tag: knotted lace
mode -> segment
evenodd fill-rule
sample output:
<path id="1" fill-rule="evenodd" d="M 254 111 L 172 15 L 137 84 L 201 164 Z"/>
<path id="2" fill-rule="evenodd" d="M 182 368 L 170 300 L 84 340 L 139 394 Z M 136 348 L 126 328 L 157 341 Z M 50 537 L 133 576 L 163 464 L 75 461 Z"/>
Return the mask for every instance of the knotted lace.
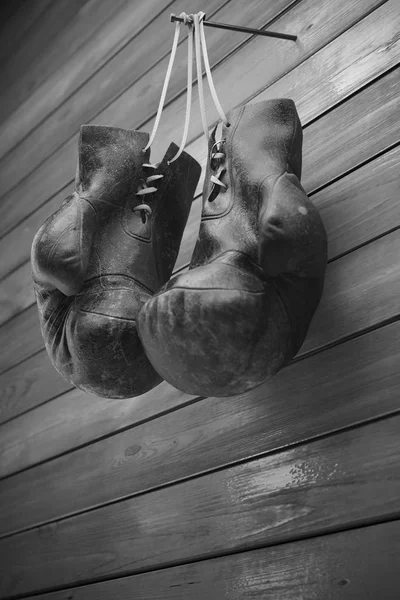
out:
<path id="1" fill-rule="evenodd" d="M 145 196 L 152 193 L 157 192 L 157 188 L 148 184 L 165 177 L 161 174 L 149 175 L 145 180 L 141 180 L 139 186 L 136 196 Z M 142 220 L 144 224 L 146 221 L 146 215 L 151 216 L 152 212 L 151 207 L 146 204 L 142 204 L 135 206 L 132 210 L 136 212 L 140 211 Z M 146 163 L 141 166 L 147 169 L 154 169 L 158 166 Z"/>
<path id="2" fill-rule="evenodd" d="M 211 175 L 210 180 L 214 185 L 209 196 L 208 201 L 211 202 L 215 199 L 222 188 L 227 189 L 226 184 L 219 179 L 225 174 L 226 170 L 224 163 L 226 156 L 222 149 L 226 142 L 225 138 L 220 140 L 215 142 L 211 148 L 210 153 L 210 166 L 212 170 L 216 171 L 216 173 Z"/>

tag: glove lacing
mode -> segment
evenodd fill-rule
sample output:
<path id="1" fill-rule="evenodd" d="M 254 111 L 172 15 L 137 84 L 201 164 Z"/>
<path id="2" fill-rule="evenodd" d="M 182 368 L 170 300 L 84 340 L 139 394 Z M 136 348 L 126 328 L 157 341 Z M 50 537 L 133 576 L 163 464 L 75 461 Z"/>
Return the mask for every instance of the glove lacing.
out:
<path id="1" fill-rule="evenodd" d="M 200 110 L 204 134 L 208 144 L 209 134 L 207 124 L 203 86 L 202 63 L 202 56 L 204 61 L 204 65 L 211 94 L 216 108 L 222 120 L 227 127 L 230 125 L 219 101 L 213 81 L 209 62 L 203 22 L 205 17 L 205 12 L 189 15 L 183 12 L 179 15 L 183 20 L 183 24 L 188 27 L 187 91 L 185 121 L 182 139 L 179 149 L 175 156 L 167 162 L 168 165 L 177 160 L 182 153 L 187 141 L 191 111 L 193 79 L 193 44 L 195 49 L 197 76 Z M 147 152 L 154 140 L 160 121 L 179 41 L 181 22 L 177 21 L 175 25 L 175 30 L 171 52 L 156 117 L 149 140 L 142 152 Z M 152 175 L 141 181 L 137 196 L 142 196 L 156 192 L 157 188 L 148 184 L 163 177 L 163 175 Z M 142 222 L 146 222 L 146 214 L 152 215 L 151 208 L 146 204 L 139 204 L 132 211 L 141 211 Z M 226 188 L 225 184 L 219 179 L 225 171 L 221 165 L 216 174 L 211 176 L 211 181 L 221 187 Z M 225 157 L 220 148 L 210 156 L 212 161 L 220 161 Z M 155 169 L 159 165 L 143 164 L 144 168 Z M 212 146 L 222 145 L 225 140 L 221 140 Z"/>

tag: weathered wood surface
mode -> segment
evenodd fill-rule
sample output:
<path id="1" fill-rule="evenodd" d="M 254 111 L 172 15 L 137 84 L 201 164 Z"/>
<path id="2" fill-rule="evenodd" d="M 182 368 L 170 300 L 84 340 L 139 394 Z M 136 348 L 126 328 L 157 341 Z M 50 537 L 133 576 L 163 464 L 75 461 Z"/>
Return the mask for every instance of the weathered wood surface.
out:
<path id="1" fill-rule="evenodd" d="M 205 600 L 316 600 L 398 600 L 400 578 L 398 566 L 400 559 L 400 524 L 397 520 L 390 522 L 315 538 L 193 563 L 149 573 L 142 574 L 32 597 L 27 600 L 133 600 Z"/>
<path id="2" fill-rule="evenodd" d="M 20 594 L 91 581 L 102 577 L 133 574 L 139 570 L 170 566 L 177 563 L 214 556 L 219 553 L 251 549 L 258 545 L 271 545 L 304 537 L 399 517 L 400 471 L 400 415 L 334 435 L 269 456 L 209 474 L 37 528 L 0 540 L 3 574 L 0 584 L 0 592 L 3 596 Z"/>
<path id="3" fill-rule="evenodd" d="M 1 474 L 53 457 L 58 453 L 73 449 L 91 434 L 92 438 L 109 432 L 111 422 L 115 429 L 130 425 L 127 430 L 0 481 L 0 535 L 36 525 L 122 498 L 146 492 L 155 487 L 172 483 L 183 478 L 228 466 L 232 463 L 277 450 L 399 410 L 398 393 L 400 382 L 399 364 L 400 356 L 399 340 L 400 326 L 398 322 L 288 367 L 265 385 L 245 395 L 228 398 L 209 398 L 196 401 L 179 410 L 135 426 L 144 414 L 134 401 L 84 403 L 82 412 L 74 391 L 35 411 L 32 419 L 21 417 L 0 429 Z M 153 411 L 163 409 L 160 385 L 158 394 L 152 393 Z"/>
<path id="4" fill-rule="evenodd" d="M 398 117 L 400 4 L 395 0 L 330 2 L 280 0 L 276 2 L 211 0 L 203 7 L 208 17 L 258 27 L 272 20 L 271 29 L 298 33 L 298 44 L 206 29 L 217 89 L 226 110 L 244 102 L 286 96 L 295 99 L 304 127 L 304 185 L 320 209 L 329 234 L 329 267 L 324 296 L 298 359 L 267 384 L 240 397 L 198 399 L 180 393 L 164 383 L 140 398 L 117 401 L 98 398 L 70 388 L 56 373 L 43 350 L 34 311 L 28 259 L 33 233 L 69 192 L 76 165 L 76 134 L 82 121 L 151 130 L 165 70 L 173 28 L 168 13 L 197 9 L 180 0 L 157 2 L 73 0 L 83 6 L 49 40 L 39 40 L 32 15 L 28 35 L 47 51 L 21 59 L 23 50 L 12 59 L 21 66 L 0 100 L 0 110 L 14 97 L 13 113 L 0 123 L 0 256 L 0 336 L 0 477 L 0 551 L 1 557 L 0 598 L 77 585 L 81 587 L 47 594 L 48 600 L 80 598 L 176 598 L 209 597 L 311 598 L 391 598 L 398 559 L 398 522 L 381 523 L 399 517 L 399 311 L 398 292 L 400 243 L 398 189 L 399 130 Z M 185 101 L 185 43 L 181 45 L 152 159 L 158 158 L 171 138 L 180 142 Z M 201 198 L 195 199 L 176 268 L 186 268 L 198 229 Z M 204 165 L 205 151 L 196 99 L 187 149 Z M 89 6 L 99 8 L 80 42 Z M 217 116 L 208 101 L 208 122 L 211 127 Z M 44 7 L 46 0 L 34 0 L 31 4 Z M 70 11 L 62 0 L 57 9 Z M 60 52 L 52 59 L 58 41 Z"/>
<path id="5" fill-rule="evenodd" d="M 276 61 L 270 53 L 268 63 L 273 71 L 268 70 L 265 59 L 265 40 L 259 37 L 252 40 L 241 49 L 239 58 L 236 52 L 225 60 L 214 70 L 216 80 L 220 81 L 221 97 L 226 110 L 251 98 L 259 92 L 260 88 L 268 85 L 324 46 L 375 7 L 383 3 L 376 0 L 355 0 L 350 4 L 344 0 L 338 0 L 333 13 L 329 0 L 323 0 L 316 5 L 313 0 L 304 0 L 272 25 L 284 31 L 294 27 L 301 38 L 301 45 L 290 45 L 290 52 L 285 41 L 279 40 L 280 46 L 275 49 Z M 46 160 L 29 176 L 2 198 L 0 209 L 0 235 L 4 234 L 19 223 L 26 216 L 40 206 L 51 196 L 71 181 L 75 172 L 76 154 L 76 138 L 74 137 Z M 122 113 L 122 107 L 112 105 L 102 113 L 97 123 L 109 125 L 135 126 L 138 113 L 138 101 L 132 103 L 132 91 L 129 90 L 129 99 L 122 95 L 119 99 L 125 107 Z M 166 137 L 161 129 L 159 140 L 165 140 L 154 149 L 152 159 L 159 159 L 172 137 Z M 200 139 L 201 151 L 196 150 L 196 145 L 189 144 L 187 150 L 204 164 L 204 142 Z M 29 208 L 21 206 L 16 198 L 29 197 Z M 110 111 L 119 108 L 114 118 L 111 118 Z M 169 113 L 167 108 L 163 121 L 169 121 Z M 148 99 L 144 106 L 148 118 Z M 179 138 L 182 130 L 182 119 L 180 119 Z M 150 123 L 143 123 L 144 128 L 148 130 Z M 178 103 L 174 110 L 180 109 Z M 241 85 L 236 85 L 240 79 Z"/>

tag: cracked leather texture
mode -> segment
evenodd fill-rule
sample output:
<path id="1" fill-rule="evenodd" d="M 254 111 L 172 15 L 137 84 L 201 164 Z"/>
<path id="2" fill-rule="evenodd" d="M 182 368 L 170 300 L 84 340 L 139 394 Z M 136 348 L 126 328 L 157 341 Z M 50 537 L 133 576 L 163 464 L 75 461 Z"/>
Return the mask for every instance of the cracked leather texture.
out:
<path id="1" fill-rule="evenodd" d="M 148 298 L 170 279 L 201 170 L 199 164 L 185 152 L 169 166 L 168 162 L 178 150 L 175 144 L 170 145 L 163 160 L 151 171 L 142 165 L 150 162 L 150 151 L 142 152 L 148 141 L 148 133 L 86 124 L 81 129 L 75 191 L 44 224 L 35 236 L 32 247 L 32 271 L 43 338 L 52 363 L 61 375 L 77 387 L 102 397 L 125 398 L 143 394 L 163 381 L 147 359 L 137 333 L 136 320 L 138 311 Z M 135 196 L 142 181 L 156 173 L 164 176 L 153 183 L 158 192 L 144 196 Z M 153 211 L 143 224 L 140 212 L 133 212 L 133 208 L 144 202 Z"/>
<path id="2" fill-rule="evenodd" d="M 210 176 L 215 172 L 210 155 L 215 139 L 216 127 L 209 141 L 209 156 L 203 192 L 203 209 L 199 234 L 189 271 L 172 279 L 154 296 L 143 305 L 138 316 L 138 329 L 148 357 L 156 370 L 172 385 L 187 393 L 208 396 L 230 396 L 245 392 L 264 383 L 292 360 L 304 341 L 310 322 L 321 297 L 327 260 L 327 242 L 325 229 L 318 212 L 300 184 L 301 170 L 302 129 L 293 100 L 277 99 L 243 106 L 228 113 L 229 127 L 222 127 L 226 170 L 220 180 L 228 186 L 217 193 Z"/>

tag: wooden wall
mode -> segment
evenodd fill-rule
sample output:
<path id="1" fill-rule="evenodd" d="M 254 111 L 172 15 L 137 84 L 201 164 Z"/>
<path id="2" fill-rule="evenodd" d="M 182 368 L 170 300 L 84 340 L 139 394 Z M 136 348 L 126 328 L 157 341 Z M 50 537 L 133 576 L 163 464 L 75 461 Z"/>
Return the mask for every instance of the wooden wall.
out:
<path id="1" fill-rule="evenodd" d="M 208 0 L 21 0 L 3 13 L 0 41 L 1 90 L 0 109 L 0 597 L 58 600 L 316 599 L 394 600 L 400 597 L 400 198 L 400 120 L 399 116 L 400 2 L 396 0 Z M 210 19 L 297 34 L 297 43 L 208 29 L 206 33 L 216 85 L 225 111 L 245 102 L 285 96 L 295 99 L 304 129 L 304 186 L 319 208 L 329 235 L 329 262 L 324 295 L 304 345 L 293 363 L 267 384 L 247 394 L 230 398 L 197 398 L 181 393 L 164 383 L 142 397 L 128 400 L 99 399 L 72 388 L 58 376 L 44 352 L 30 276 L 29 253 L 34 233 L 73 188 L 79 126 L 88 122 L 150 131 L 160 95 L 173 33 L 168 14 L 204 10 Z M 186 46 L 181 43 L 155 150 L 155 158 L 160 157 L 170 141 L 181 140 L 185 100 Z M 175 269 L 187 266 L 197 234 L 201 202 L 200 184 Z M 187 150 L 205 165 L 205 148 L 196 96 Z M 208 116 L 210 127 L 218 117 L 209 101 Z"/>

